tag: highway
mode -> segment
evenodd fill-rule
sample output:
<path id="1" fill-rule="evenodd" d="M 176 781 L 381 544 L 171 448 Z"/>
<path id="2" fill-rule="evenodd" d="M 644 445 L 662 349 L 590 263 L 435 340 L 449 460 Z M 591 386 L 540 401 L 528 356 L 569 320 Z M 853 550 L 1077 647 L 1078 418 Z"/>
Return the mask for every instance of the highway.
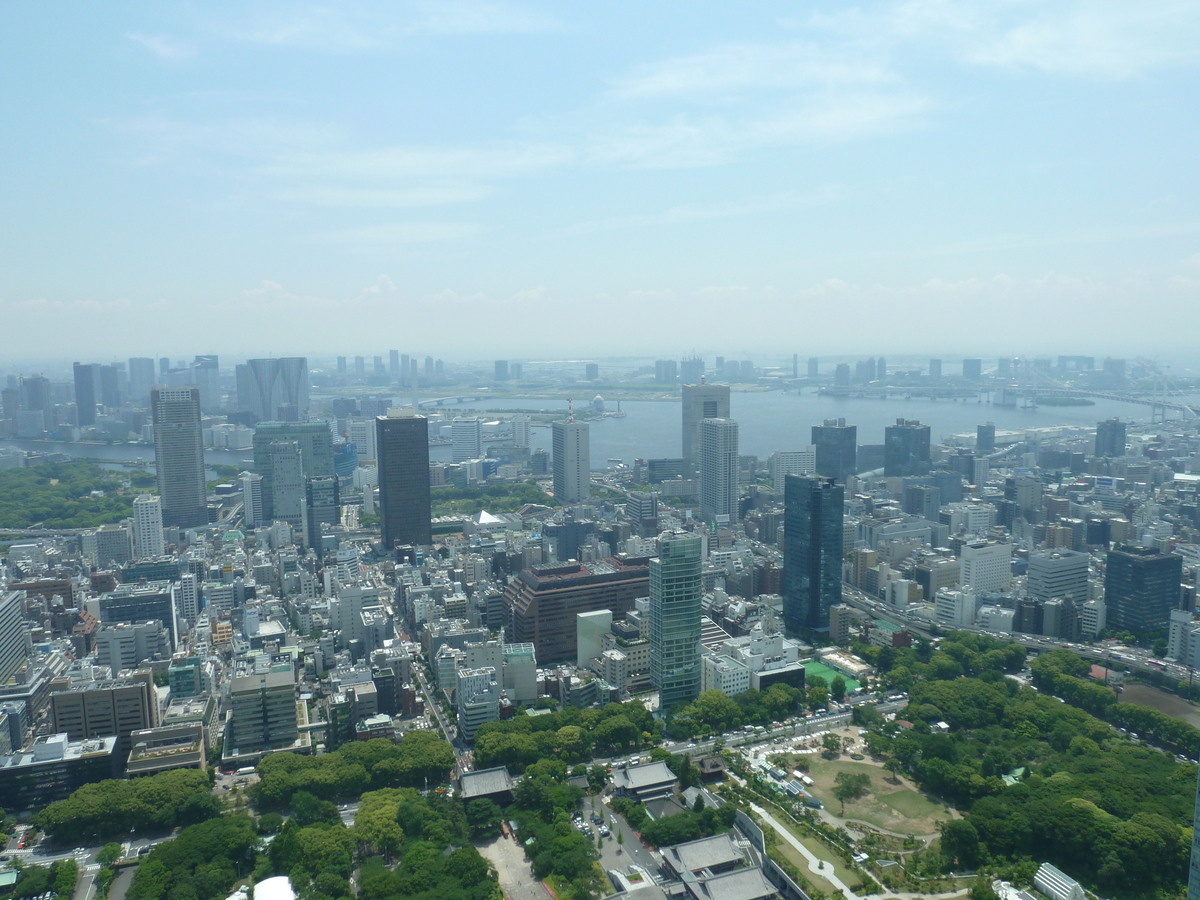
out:
<path id="1" fill-rule="evenodd" d="M 1057 638 L 1017 633 L 995 633 L 975 626 L 954 628 L 1019 643 L 1036 656 L 1054 649 L 1066 649 L 1094 662 L 1106 664 L 1116 660 L 1129 668 L 1149 673 L 1165 673 L 1178 680 L 1192 680 L 1193 670 L 1168 660 L 1157 659 L 1149 650 L 1117 644 L 1081 644 L 1063 641 Z M 843 602 L 893 624 L 904 628 L 913 634 L 931 640 L 936 637 L 928 630 L 932 623 L 924 619 L 908 616 L 870 597 L 851 585 L 845 584 L 843 588 Z"/>

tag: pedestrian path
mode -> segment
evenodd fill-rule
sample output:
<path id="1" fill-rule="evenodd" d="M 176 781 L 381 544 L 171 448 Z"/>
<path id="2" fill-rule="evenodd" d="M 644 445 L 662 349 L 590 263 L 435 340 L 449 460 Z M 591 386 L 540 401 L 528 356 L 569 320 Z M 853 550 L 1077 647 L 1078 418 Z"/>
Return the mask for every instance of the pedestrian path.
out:
<path id="1" fill-rule="evenodd" d="M 859 900 L 858 896 L 843 882 L 835 875 L 834 864 L 830 861 L 823 861 L 809 850 L 805 845 L 794 836 L 790 830 L 763 808 L 752 802 L 751 809 L 807 860 L 809 871 L 828 882 L 835 888 L 840 891 L 846 900 Z M 820 865 L 824 862 L 824 868 Z"/>

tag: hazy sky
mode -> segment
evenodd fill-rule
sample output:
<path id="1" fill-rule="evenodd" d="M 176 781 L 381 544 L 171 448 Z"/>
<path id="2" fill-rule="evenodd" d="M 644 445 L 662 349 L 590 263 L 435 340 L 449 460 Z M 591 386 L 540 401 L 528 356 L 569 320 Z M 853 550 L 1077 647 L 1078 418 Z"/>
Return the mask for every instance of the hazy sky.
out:
<path id="1" fill-rule="evenodd" d="M 1194 345 L 1200 316 L 1200 2 L 1066 2 L 734 3 L 246 4 L 0 4 L 0 355 L 8 361 L 61 355 L 105 359 L 134 355 L 428 352 L 452 358 L 708 353 L 1117 353 L 1167 356 Z"/>

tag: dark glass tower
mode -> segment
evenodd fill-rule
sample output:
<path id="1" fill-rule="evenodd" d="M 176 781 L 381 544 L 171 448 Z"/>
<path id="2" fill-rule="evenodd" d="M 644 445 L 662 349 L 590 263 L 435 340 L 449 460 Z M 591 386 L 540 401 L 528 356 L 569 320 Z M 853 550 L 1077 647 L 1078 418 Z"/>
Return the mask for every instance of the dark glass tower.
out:
<path id="1" fill-rule="evenodd" d="M 700 643 L 703 584 L 702 575 L 702 539 L 697 535 L 679 534 L 662 536 L 659 557 L 650 560 L 649 630 L 651 649 L 650 673 L 652 684 L 660 691 L 660 708 L 664 713 L 677 704 L 689 702 L 698 696 L 701 678 Z"/>
<path id="2" fill-rule="evenodd" d="M 857 473 L 857 430 L 855 425 L 846 425 L 845 419 L 826 419 L 823 425 L 812 426 L 811 435 L 815 453 L 816 474 L 844 481 L 849 476 Z"/>
<path id="3" fill-rule="evenodd" d="M 155 463 L 164 524 L 186 528 L 207 525 L 208 519 L 199 387 L 172 388 L 157 386 L 151 389 L 151 402 L 155 447 Z"/>
<path id="4" fill-rule="evenodd" d="M 828 478 L 787 475 L 785 481 L 785 515 L 783 593 L 783 612 L 786 625 L 793 633 L 809 633 L 829 630 L 829 608 L 841 602 L 842 586 L 844 488 Z"/>
<path id="5" fill-rule="evenodd" d="M 897 419 L 896 424 L 885 428 L 884 461 L 885 477 L 899 477 L 929 474 L 930 468 L 930 427 L 915 420 Z"/>
<path id="6" fill-rule="evenodd" d="M 1167 627 L 1171 610 L 1179 607 L 1182 573 L 1182 557 L 1174 554 L 1164 554 L 1154 549 L 1127 545 L 1120 545 L 1107 553 L 1105 580 L 1105 601 L 1107 608 L 1107 623 L 1112 628 L 1140 633 Z"/>
<path id="7" fill-rule="evenodd" d="M 1097 457 L 1117 458 L 1126 456 L 1126 423 L 1114 418 L 1097 423 L 1095 453 Z"/>
<path id="8" fill-rule="evenodd" d="M 383 546 L 389 551 L 397 545 L 426 545 L 431 543 L 431 502 L 429 468 L 428 420 L 406 409 L 404 414 L 394 410 L 376 419 L 379 501 Z"/>
<path id="9" fill-rule="evenodd" d="M 99 381 L 99 365 L 74 363 L 73 369 L 74 379 L 74 391 L 77 415 L 77 422 L 80 427 L 84 427 L 94 425 L 96 420 L 97 389 Z"/>

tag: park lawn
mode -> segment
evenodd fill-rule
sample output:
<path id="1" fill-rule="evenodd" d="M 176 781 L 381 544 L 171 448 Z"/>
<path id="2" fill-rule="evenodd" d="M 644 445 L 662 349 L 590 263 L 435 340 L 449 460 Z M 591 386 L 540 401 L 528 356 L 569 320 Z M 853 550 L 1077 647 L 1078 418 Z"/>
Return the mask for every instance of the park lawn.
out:
<path id="1" fill-rule="evenodd" d="M 834 875 L 851 888 L 862 883 L 861 875 L 846 867 L 836 850 L 815 835 L 803 833 L 800 827 L 791 821 L 787 814 L 774 804 L 768 804 L 767 808 L 776 819 L 813 854 L 826 863 L 826 869 L 832 867 Z M 782 838 L 777 843 L 794 853 L 802 862 L 797 864 L 805 875 L 811 879 L 819 876 L 809 870 L 807 860 Z"/>
<path id="2" fill-rule="evenodd" d="M 770 851 L 789 862 L 797 868 L 805 879 L 807 879 L 813 888 L 829 896 L 836 896 L 841 893 L 827 880 L 810 870 L 808 860 L 798 851 L 781 837 Z"/>
<path id="3" fill-rule="evenodd" d="M 835 778 L 839 772 L 867 775 L 871 780 L 869 793 L 845 804 L 845 818 L 859 820 L 883 829 L 903 834 L 928 835 L 936 832 L 936 821 L 949 815 L 947 808 L 930 800 L 914 790 L 903 779 L 896 785 L 881 766 L 845 759 L 826 760 L 819 756 L 811 756 L 810 761 L 810 775 L 815 781 L 813 791 L 825 804 L 826 809 L 833 815 L 840 814 L 841 806 L 834 793 Z"/>

